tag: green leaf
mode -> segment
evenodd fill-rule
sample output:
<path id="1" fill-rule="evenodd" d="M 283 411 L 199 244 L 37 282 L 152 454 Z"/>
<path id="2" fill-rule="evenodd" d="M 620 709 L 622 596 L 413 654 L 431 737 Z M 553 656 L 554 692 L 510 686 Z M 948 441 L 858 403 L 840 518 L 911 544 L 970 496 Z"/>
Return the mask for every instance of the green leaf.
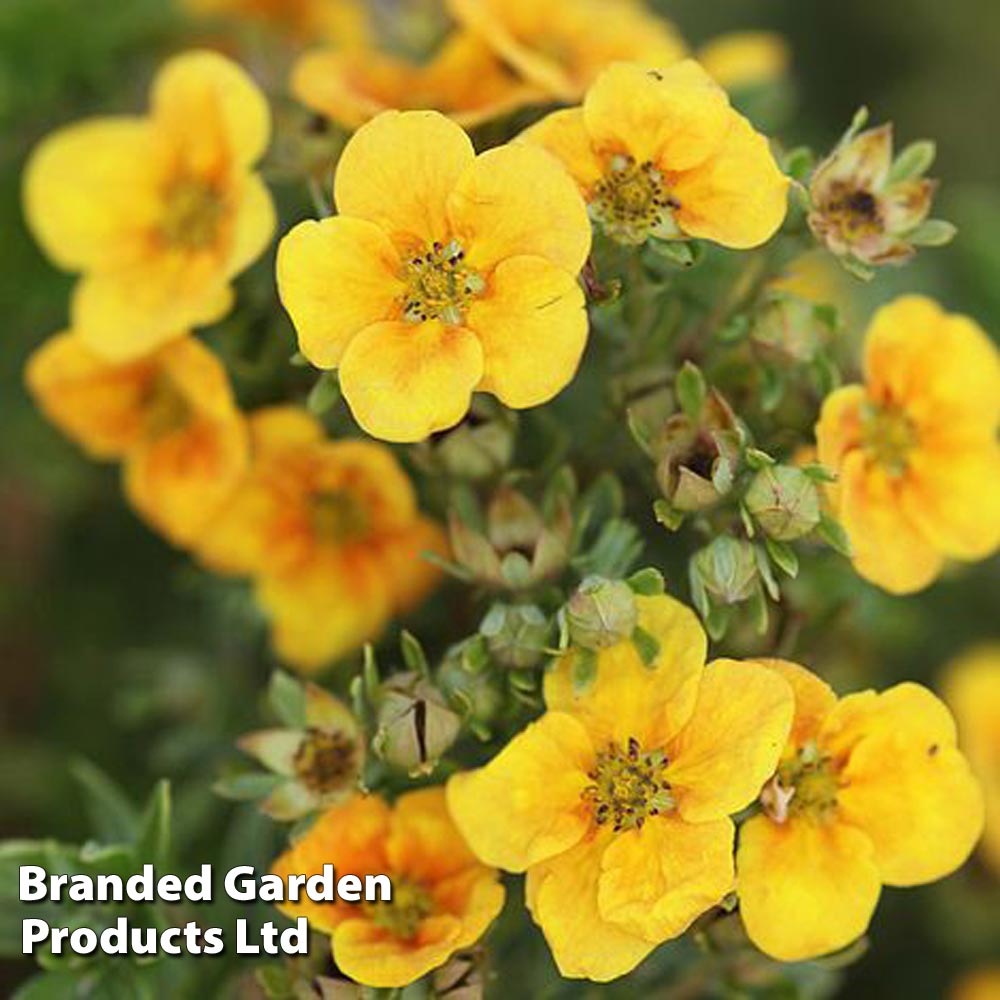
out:
<path id="1" fill-rule="evenodd" d="M 314 415 L 320 417 L 327 413 L 339 402 L 341 395 L 339 380 L 335 372 L 327 371 L 322 374 L 313 386 L 307 398 L 306 405 L 308 410 Z"/>
<path id="2" fill-rule="evenodd" d="M 785 173 L 800 183 L 806 183 L 815 166 L 815 156 L 812 150 L 807 147 L 802 146 L 789 151 L 784 158 L 784 169 Z"/>
<path id="3" fill-rule="evenodd" d="M 661 240 L 655 238 L 648 241 L 648 246 L 659 256 L 684 269 L 692 267 L 699 258 L 699 253 L 694 245 L 686 241 Z"/>
<path id="4" fill-rule="evenodd" d="M 675 380 L 675 393 L 683 411 L 691 420 L 698 420 L 701 416 L 707 395 L 707 387 L 703 374 L 695 365 L 687 360 L 678 373 Z"/>
<path id="5" fill-rule="evenodd" d="M 767 601 L 762 588 L 758 586 L 748 603 L 751 619 L 758 635 L 764 635 L 767 631 L 769 619 L 769 611 Z"/>
<path id="6" fill-rule="evenodd" d="M 289 359 L 289 364 L 295 367 L 305 368 L 310 366 L 310 361 L 300 351 L 296 351 Z"/>
<path id="7" fill-rule="evenodd" d="M 770 413 L 778 408 L 785 396 L 786 388 L 784 376 L 778 369 L 768 366 L 763 366 L 759 369 L 761 378 L 760 395 L 761 406 L 765 413 Z"/>
<path id="8" fill-rule="evenodd" d="M 653 503 L 653 509 L 656 520 L 670 531 L 677 531 L 681 526 L 685 517 L 684 513 L 675 509 L 664 499 L 659 499 Z"/>
<path id="9" fill-rule="evenodd" d="M 754 556 L 759 575 L 771 599 L 777 602 L 781 600 L 781 593 L 779 585 L 774 575 L 772 566 L 766 549 L 758 545 L 754 545 Z"/>
<path id="10" fill-rule="evenodd" d="M 96 838 L 105 844 L 133 843 L 138 827 L 138 811 L 119 787 L 101 770 L 85 759 L 79 758 L 70 763 L 69 770 L 84 792 L 86 809 L 90 820 L 90 826 Z"/>
<path id="11" fill-rule="evenodd" d="M 775 459 L 765 452 L 759 449 L 750 447 L 746 449 L 745 458 L 747 464 L 749 468 L 755 471 L 759 471 L 763 469 L 777 464 Z"/>
<path id="12" fill-rule="evenodd" d="M 712 483 L 717 492 L 722 495 L 728 494 L 733 485 L 734 479 L 732 463 L 723 455 L 718 458 L 714 465 L 712 472 Z"/>
<path id="13" fill-rule="evenodd" d="M 401 654 L 408 670 L 418 673 L 425 677 L 429 677 L 430 669 L 426 655 L 421 644 L 417 638 L 407 630 L 403 630 L 400 637 Z"/>
<path id="14" fill-rule="evenodd" d="M 892 185 L 921 177 L 930 169 L 936 157 L 936 146 L 934 142 L 929 140 L 920 140 L 911 144 L 901 151 L 893 163 L 887 178 L 887 185 Z"/>
<path id="15" fill-rule="evenodd" d="M 531 563 L 523 553 L 517 552 L 509 552 L 503 558 L 500 568 L 501 575 L 505 583 L 512 589 L 521 589 L 530 585 L 532 581 L 532 572 Z"/>
<path id="16" fill-rule="evenodd" d="M 77 991 L 81 985 L 80 976 L 76 973 L 68 972 L 47 972 L 34 976 L 18 988 L 12 995 L 11 1000 L 75 1000 L 82 995 Z"/>
<path id="17" fill-rule="evenodd" d="M 941 247 L 949 244 L 957 234 L 957 227 L 953 224 L 944 220 L 936 219 L 927 219 L 905 237 L 913 244 L 922 247 Z"/>
<path id="18" fill-rule="evenodd" d="M 598 667 L 598 658 L 595 651 L 587 649 L 579 649 L 574 657 L 571 672 L 572 685 L 574 693 L 578 695 L 585 694 L 591 687 L 596 679 Z"/>
<path id="19" fill-rule="evenodd" d="M 808 477 L 816 482 L 825 483 L 832 483 L 837 481 L 837 475 L 825 466 L 819 463 L 810 463 L 801 467 L 801 471 Z"/>
<path id="20" fill-rule="evenodd" d="M 271 793 L 278 784 L 285 780 L 282 776 L 263 772 L 247 772 L 219 778 L 213 785 L 213 791 L 220 797 L 235 801 L 254 801 L 265 797 Z"/>
<path id="21" fill-rule="evenodd" d="M 852 550 L 849 538 L 844 528 L 834 519 L 826 514 L 822 514 L 817 530 L 818 535 L 833 549 L 845 557 L 850 558 Z"/>
<path id="22" fill-rule="evenodd" d="M 841 262 L 844 269 L 856 278 L 866 283 L 872 281 L 876 273 L 874 269 L 852 257 L 842 257 Z"/>
<path id="23" fill-rule="evenodd" d="M 135 857 L 139 863 L 149 862 L 160 869 L 168 866 L 171 843 L 171 801 L 170 782 L 164 779 L 158 781 L 150 796 L 140 821 L 135 842 Z"/>
<path id="24" fill-rule="evenodd" d="M 643 596 L 661 596 L 665 591 L 665 583 L 663 575 L 660 571 L 652 567 L 648 567 L 638 571 L 628 578 L 626 582 L 635 594 Z"/>
<path id="25" fill-rule="evenodd" d="M 743 342 L 750 332 L 751 328 L 749 317 L 744 313 L 739 313 L 714 332 L 715 339 L 721 344 L 728 346 L 733 346 Z"/>
<path id="26" fill-rule="evenodd" d="M 284 671 L 275 671 L 270 679 L 267 696 L 270 707 L 279 721 L 288 728 L 301 729 L 306 725 L 306 705 L 305 690 L 303 684 Z"/>
<path id="27" fill-rule="evenodd" d="M 788 543 L 765 536 L 764 543 L 771 560 L 787 575 L 793 579 L 797 576 L 799 569 L 799 560 L 795 551 Z"/>
<path id="28" fill-rule="evenodd" d="M 732 617 L 732 607 L 712 606 L 705 620 L 706 630 L 713 641 L 718 641 L 722 639 L 728 630 Z"/>
<path id="29" fill-rule="evenodd" d="M 638 626 L 634 630 L 631 637 L 633 644 L 646 667 L 652 668 L 655 664 L 661 649 L 659 641 L 645 629 Z"/>
<path id="30" fill-rule="evenodd" d="M 643 452 L 647 457 L 655 459 L 655 453 L 650 432 L 634 408 L 629 408 L 626 412 L 627 425 L 632 437 Z"/>

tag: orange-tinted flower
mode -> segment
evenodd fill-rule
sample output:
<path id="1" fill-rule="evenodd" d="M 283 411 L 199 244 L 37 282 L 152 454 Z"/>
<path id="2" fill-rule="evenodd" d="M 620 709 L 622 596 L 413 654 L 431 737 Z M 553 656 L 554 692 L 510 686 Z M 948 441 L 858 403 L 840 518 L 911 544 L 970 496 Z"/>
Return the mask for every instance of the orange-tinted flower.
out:
<path id="1" fill-rule="evenodd" d="M 274 648 L 286 661 L 302 670 L 314 670 L 376 638 L 393 615 L 409 610 L 427 595 L 438 574 L 421 555 L 425 550 L 443 551 L 443 532 L 419 513 L 413 488 L 389 449 L 371 442 L 354 440 L 327 441 L 318 422 L 295 406 L 263 410 L 251 416 L 252 467 L 245 480 L 205 536 L 197 554 L 207 566 L 224 573 L 254 577 L 258 601 L 271 619 Z"/>
<path id="2" fill-rule="evenodd" d="M 730 92 L 773 82 L 782 78 L 787 72 L 790 61 L 790 53 L 788 43 L 780 34 L 767 31 L 746 31 L 728 33 L 714 37 L 697 51 L 696 58 L 706 71 L 722 86 Z"/>
<path id="3" fill-rule="evenodd" d="M 430 788 L 403 795 L 392 808 L 378 797 L 356 797 L 327 811 L 274 865 L 273 872 L 280 876 L 320 873 L 324 864 L 333 864 L 337 876 L 387 874 L 392 882 L 392 902 L 368 903 L 285 903 L 280 908 L 292 918 L 305 916 L 314 930 L 330 935 L 334 960 L 343 973 L 365 985 L 384 988 L 405 986 L 444 963 L 452 954 L 477 942 L 502 908 L 505 894 L 494 869 L 482 865 L 474 858 L 448 815 L 442 788 Z"/>
<path id="4" fill-rule="evenodd" d="M 1000 545 L 1000 447 L 996 438 L 1000 412 L 1000 355 L 983 330 L 965 316 L 947 314 L 929 298 L 904 297 L 878 311 L 867 334 L 864 364 L 866 384 L 843 387 L 826 398 L 817 430 L 819 460 L 840 477 L 828 493 L 836 513 L 851 539 L 855 569 L 864 577 L 893 593 L 909 593 L 925 587 L 939 575 L 946 557 L 967 560 L 984 559 Z"/>
<path id="5" fill-rule="evenodd" d="M 26 373 L 27 386 L 48 418 L 97 460 L 122 460 L 125 492 L 134 508 L 152 525 L 176 545 L 193 545 L 234 489 L 247 467 L 248 437 L 244 419 L 237 408 L 223 367 L 210 350 L 193 338 L 181 338 L 138 361 L 114 363 L 96 355 L 77 333 L 64 333 L 50 339 L 31 356 Z"/>
<path id="6" fill-rule="evenodd" d="M 232 306 L 231 280 L 259 256 L 273 236 L 276 218 L 269 193 L 252 167 L 268 147 L 271 115 L 263 95 L 239 66 L 212 52 L 193 50 L 167 62 L 153 84 L 150 115 L 95 119 L 62 129 L 43 141 L 28 163 L 24 188 L 25 210 L 30 227 L 50 258 L 65 270 L 83 273 L 72 298 L 73 328 L 91 349 L 117 361 L 138 357 L 173 338 L 178 331 L 220 320 Z"/>
<path id="7" fill-rule="evenodd" d="M 630 61 L 665 67 L 682 58 L 686 47 L 671 24 L 653 15 L 638 0 L 551 0 L 545 4 L 529 0 L 449 0 L 449 7 L 457 20 L 494 48 L 498 55 L 526 78 L 559 101 L 577 102 L 602 70 L 615 61 Z"/>
<path id="8" fill-rule="evenodd" d="M 309 40 L 334 37 L 341 38 L 355 38 L 364 32 L 365 13 L 363 5 L 355 0 L 183 0 L 183 4 L 194 14 L 207 16 L 220 15 L 251 19 L 281 30 L 296 40 Z"/>
<path id="9" fill-rule="evenodd" d="M 788 181 L 778 169 L 766 140 L 731 106 L 725 93 L 696 62 L 687 60 L 662 70 L 622 63 L 605 70 L 587 93 L 582 107 L 556 111 L 523 133 L 522 140 L 545 147 L 562 161 L 581 189 L 591 216 L 613 240 L 637 246 L 651 237 L 665 240 L 703 238 L 734 248 L 753 248 L 769 239 L 785 219 Z"/>
<path id="10" fill-rule="evenodd" d="M 292 73 L 291 88 L 296 97 L 308 107 L 348 129 L 355 129 L 386 109 L 433 109 L 443 112 L 467 128 L 502 116 L 540 99 L 540 91 L 524 83 L 502 63 L 482 40 L 469 32 L 455 31 L 446 39 L 434 55 L 425 63 L 416 63 L 370 46 L 333 48 L 311 51 L 300 58 Z"/>
<path id="11" fill-rule="evenodd" d="M 766 666 L 786 679 L 795 693 L 796 712 L 790 737 L 776 774 L 760 797 L 764 810 L 741 826 L 737 856 L 737 888 L 743 920 L 752 942 L 764 952 L 785 962 L 807 959 L 842 949 L 865 932 L 884 885 L 912 886 L 940 879 L 960 866 L 969 855 L 983 826 L 983 796 L 956 744 L 955 723 L 944 704 L 921 685 L 902 683 L 880 694 L 868 690 L 839 700 L 825 682 L 796 664 L 771 659 Z"/>
<path id="12" fill-rule="evenodd" d="M 965 973 L 953 986 L 948 996 L 950 1000 L 1000 1000 L 1000 965 L 991 965 L 977 968 Z"/>
<path id="13" fill-rule="evenodd" d="M 587 340 L 588 321 L 577 276 L 589 252 L 591 234 L 584 206 L 569 177 L 550 155 L 522 144 L 499 147 L 477 156 L 464 130 L 437 112 L 385 112 L 355 132 L 339 163 L 335 179 L 336 217 L 300 223 L 280 243 L 277 266 L 279 293 L 297 329 L 301 352 L 319 368 L 338 368 L 343 394 L 359 424 L 370 434 L 391 441 L 418 441 L 459 422 L 468 412 L 473 391 L 491 392 L 513 409 L 537 406 L 553 398 L 574 377 Z"/>
<path id="14" fill-rule="evenodd" d="M 994 643 L 970 650 L 949 666 L 944 679 L 944 694 L 957 719 L 961 744 L 984 787 L 986 802 L 986 824 L 982 846 L 983 855 L 1000 877 L 1000 643 Z"/>

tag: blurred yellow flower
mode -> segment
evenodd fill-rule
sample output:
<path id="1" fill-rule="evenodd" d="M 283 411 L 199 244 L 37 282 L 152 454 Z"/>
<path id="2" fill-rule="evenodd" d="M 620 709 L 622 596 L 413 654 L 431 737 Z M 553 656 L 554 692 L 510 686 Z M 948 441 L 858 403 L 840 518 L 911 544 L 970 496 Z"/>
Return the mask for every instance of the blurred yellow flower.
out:
<path id="1" fill-rule="evenodd" d="M 443 964 L 455 952 L 473 945 L 485 932 L 503 906 L 505 894 L 494 869 L 482 865 L 473 856 L 447 813 L 443 789 L 436 787 L 403 794 L 392 808 L 381 798 L 357 796 L 328 810 L 275 864 L 272 872 L 280 876 L 320 873 L 324 864 L 333 864 L 338 877 L 345 875 L 387 874 L 393 883 L 392 902 L 370 903 L 313 903 L 306 899 L 279 907 L 290 917 L 306 916 L 314 930 L 330 935 L 334 960 L 343 973 L 363 985 L 381 988 L 403 987 Z"/>
<path id="2" fill-rule="evenodd" d="M 582 107 L 556 111 L 522 134 L 522 140 L 547 148 L 563 162 L 583 192 L 592 218 L 614 239 L 625 244 L 642 244 L 649 238 L 669 239 L 704 238 L 732 248 L 750 248 L 768 241 L 785 219 L 788 181 L 778 169 L 765 138 L 731 107 L 726 94 L 696 62 L 687 60 L 660 71 L 622 62 L 603 72 L 586 96 Z"/>
<path id="3" fill-rule="evenodd" d="M 981 328 L 965 316 L 947 314 L 928 298 L 908 295 L 878 311 L 867 333 L 864 364 L 866 384 L 839 388 L 826 399 L 816 431 L 820 461 L 840 477 L 828 491 L 834 508 L 852 542 L 854 567 L 863 576 L 892 593 L 909 593 L 925 587 L 939 575 L 946 557 L 969 560 L 987 558 L 1000 544 L 1000 449 L 996 437 L 1000 413 L 1000 354 Z"/>
<path id="4" fill-rule="evenodd" d="M 542 4 L 532 0 L 449 0 L 449 8 L 458 21 L 486 41 L 504 61 L 554 98 L 566 102 L 577 102 L 602 70 L 615 61 L 630 61 L 665 67 L 685 56 L 685 45 L 671 24 L 653 14 L 638 0 L 553 0 Z"/>
<path id="5" fill-rule="evenodd" d="M 974 969 L 964 974 L 953 986 L 949 994 L 949 1000 L 1000 1000 L 1000 965 L 992 965 Z"/>
<path id="6" fill-rule="evenodd" d="M 454 31 L 427 63 L 416 63 L 369 46 L 320 49 L 304 54 L 294 66 L 291 81 L 292 92 L 302 103 L 345 128 L 354 130 L 383 111 L 393 109 L 431 109 L 441 111 L 468 128 L 510 113 L 530 103 L 539 103 L 542 94 L 511 72 L 480 39 L 468 32 Z"/>
<path id="7" fill-rule="evenodd" d="M 485 862 L 514 872 L 527 871 L 526 895 L 533 917 L 541 926 L 563 976 L 607 981 L 627 973 L 661 942 L 682 934 L 699 915 L 719 903 L 733 887 L 733 814 L 751 802 L 777 763 L 792 717 L 792 695 L 785 681 L 754 664 L 721 659 L 705 667 L 706 638 L 694 614 L 670 597 L 638 597 L 639 625 L 659 648 L 648 666 L 630 639 L 598 652 L 596 679 L 583 685 L 577 675 L 581 653 L 565 654 L 545 680 L 546 714 L 519 735 L 485 768 L 452 777 L 447 786 L 449 808 L 471 848 Z"/>
<path id="8" fill-rule="evenodd" d="M 909 886 L 937 880 L 958 868 L 969 855 L 983 827 L 982 793 L 956 743 L 955 723 L 945 705 L 926 689 L 913 683 L 900 684 L 880 694 L 868 690 L 839 699 L 825 683 L 804 668 L 786 661 L 768 660 L 766 665 L 789 682 L 795 692 L 796 712 L 791 734 L 776 775 L 761 795 L 763 811 L 741 826 L 737 856 L 737 889 L 743 921 L 753 943 L 764 952 L 782 961 L 799 961 L 842 949 L 865 932 L 884 885 Z"/>
<path id="9" fill-rule="evenodd" d="M 60 130 L 42 142 L 28 163 L 24 185 L 25 212 L 31 229 L 50 258 L 63 269 L 83 273 L 72 299 L 73 327 L 84 342 L 95 351 L 115 360 L 134 359 L 175 337 L 177 331 L 219 320 L 232 305 L 231 280 L 259 256 L 274 235 L 275 217 L 269 192 L 251 166 L 261 157 L 269 141 L 271 115 L 263 95 L 236 64 L 208 51 L 192 51 L 173 58 L 161 69 L 153 86 L 151 115 L 94 119 Z"/>
<path id="10" fill-rule="evenodd" d="M 473 390 L 490 392 L 515 409 L 546 403 L 573 378 L 585 346 L 588 328 L 583 293 L 576 279 L 590 249 L 590 229 L 583 203 L 570 179 L 550 155 L 524 145 L 502 146 L 477 156 L 461 127 L 436 112 L 385 112 L 360 129 L 345 148 L 335 178 L 337 217 L 300 223 L 280 243 L 277 266 L 280 296 L 296 327 L 302 353 L 320 368 L 338 368 L 344 395 L 360 425 L 372 435 L 391 441 L 417 441 L 459 422 L 468 411 Z"/>
<path id="11" fill-rule="evenodd" d="M 790 52 L 788 44 L 780 34 L 767 31 L 745 31 L 722 34 L 713 38 L 698 50 L 696 56 L 697 60 L 719 85 L 730 91 L 762 85 L 783 78 L 787 73 L 790 62 Z"/>
<path id="12" fill-rule="evenodd" d="M 944 679 L 944 694 L 957 719 L 960 743 L 984 787 L 986 803 L 986 825 L 982 848 L 984 856 L 996 873 L 1000 876 L 1000 644 L 996 643 L 971 650 L 948 666 Z"/>
<path id="13" fill-rule="evenodd" d="M 196 553 L 207 566 L 222 573 L 254 577 L 258 601 L 271 619 L 273 644 L 280 657 L 302 671 L 315 671 L 377 637 L 393 615 L 407 611 L 425 598 L 439 574 L 421 555 L 429 549 L 442 554 L 445 548 L 442 529 L 419 513 L 413 488 L 389 449 L 375 443 L 355 440 L 326 441 L 320 424 L 303 410 L 289 406 L 262 410 L 250 416 L 252 462 L 249 474 L 204 536 Z"/>
<path id="14" fill-rule="evenodd" d="M 260 21 L 283 31 L 296 40 L 309 40 L 335 37 L 352 39 L 360 37 L 365 30 L 365 17 L 364 6 L 356 0 L 182 0 L 182 4 L 193 14 L 205 16 L 217 15 L 239 17 Z"/>
<path id="15" fill-rule="evenodd" d="M 180 338 L 137 362 L 110 362 L 93 352 L 78 333 L 63 333 L 50 339 L 30 357 L 26 371 L 27 387 L 46 416 L 97 460 L 122 460 L 124 489 L 131 504 L 142 517 L 178 547 L 194 544 L 214 514 L 229 497 L 247 468 L 248 438 L 244 419 L 236 407 L 224 367 L 209 350 L 193 338 Z"/>

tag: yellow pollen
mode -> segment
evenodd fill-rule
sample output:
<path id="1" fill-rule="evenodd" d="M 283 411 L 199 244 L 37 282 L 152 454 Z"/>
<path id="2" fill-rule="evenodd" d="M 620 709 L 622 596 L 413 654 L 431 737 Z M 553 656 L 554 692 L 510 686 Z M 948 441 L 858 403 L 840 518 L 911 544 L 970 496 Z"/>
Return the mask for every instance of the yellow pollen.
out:
<path id="1" fill-rule="evenodd" d="M 356 759 L 356 747 L 354 742 L 340 732 L 309 728 L 294 758 L 295 774 L 310 790 L 322 795 L 337 791 L 353 779 Z"/>
<path id="2" fill-rule="evenodd" d="M 841 186 L 829 200 L 822 213 L 826 220 L 836 228 L 844 241 L 850 243 L 868 237 L 879 235 L 885 231 L 878 199 L 874 194 L 864 189 L 851 189 Z"/>
<path id="3" fill-rule="evenodd" d="M 370 525 L 369 517 L 361 501 L 349 492 L 342 491 L 322 491 L 312 496 L 310 504 L 310 513 L 313 530 L 321 540 L 339 543 L 344 543 L 366 536 Z"/>
<path id="4" fill-rule="evenodd" d="M 915 424 L 900 407 L 892 405 L 878 406 L 870 405 L 863 416 L 862 431 L 863 445 L 868 452 L 891 476 L 901 476 L 907 471 L 910 453 L 917 444 L 917 434 Z"/>
<path id="5" fill-rule="evenodd" d="M 762 803 L 766 812 L 777 822 L 785 822 L 790 816 L 805 816 L 820 822 L 827 822 L 836 810 L 839 781 L 836 766 L 831 758 L 822 754 L 814 742 L 810 742 L 800 749 L 794 757 L 780 765 L 777 774 L 762 796 Z"/>
<path id="6" fill-rule="evenodd" d="M 625 748 L 614 742 L 609 742 L 608 747 L 597 755 L 593 769 L 587 774 L 593 783 L 583 790 L 582 799 L 591 805 L 597 825 L 611 823 L 615 832 L 632 829 L 641 829 L 647 819 L 672 809 L 675 804 L 668 783 L 663 776 L 668 760 L 662 749 L 644 752 L 636 738 L 630 738 Z"/>
<path id="7" fill-rule="evenodd" d="M 143 406 L 143 427 L 147 437 L 154 439 L 182 430 L 187 427 L 193 417 L 193 407 L 171 378 L 161 371 L 156 373 L 144 391 Z"/>
<path id="8" fill-rule="evenodd" d="M 374 924 L 403 940 L 409 940 L 415 937 L 423 920 L 434 912 L 434 902 L 429 892 L 417 883 L 405 878 L 393 878 L 392 900 L 368 904 L 364 908 Z"/>
<path id="9" fill-rule="evenodd" d="M 481 276 L 465 263 L 465 253 L 458 241 L 453 240 L 447 244 L 435 243 L 422 254 L 416 254 L 407 261 L 401 277 L 407 287 L 401 302 L 405 320 L 416 323 L 438 320 L 450 325 L 462 325 L 471 302 L 485 290 L 485 283 Z"/>
<path id="10" fill-rule="evenodd" d="M 589 211 L 592 218 L 599 223 L 610 237 L 620 243 L 635 245 L 645 242 L 648 237 L 675 238 L 682 235 L 671 214 L 681 206 L 669 193 L 662 173 L 649 161 L 639 164 L 632 156 L 616 155 L 611 158 L 606 174 L 593 186 L 589 201 Z"/>
<path id="11" fill-rule="evenodd" d="M 226 207 L 218 190 L 207 181 L 185 178 L 174 183 L 167 192 L 165 210 L 160 227 L 161 236 L 168 245 L 191 251 L 208 249 L 217 242 Z"/>

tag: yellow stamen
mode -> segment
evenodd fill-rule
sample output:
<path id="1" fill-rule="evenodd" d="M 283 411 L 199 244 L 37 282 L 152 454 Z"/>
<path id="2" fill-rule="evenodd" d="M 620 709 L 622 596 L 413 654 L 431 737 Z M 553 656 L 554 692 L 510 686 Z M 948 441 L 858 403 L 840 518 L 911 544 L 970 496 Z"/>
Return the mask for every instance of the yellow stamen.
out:
<path id="1" fill-rule="evenodd" d="M 225 206 L 218 190 L 206 181 L 188 178 L 183 178 L 172 185 L 167 194 L 165 211 L 160 226 L 161 236 L 167 244 L 186 250 L 202 250 L 210 248 L 217 242 L 225 210 Z"/>
<path id="2" fill-rule="evenodd" d="M 159 438 L 186 428 L 193 416 L 193 409 L 187 398 L 179 389 L 172 379 L 163 372 L 157 372 L 145 390 L 143 410 L 143 425 L 147 438 Z"/>
<path id="3" fill-rule="evenodd" d="M 618 242 L 631 245 L 642 244 L 648 237 L 673 238 L 681 235 L 672 214 L 680 205 L 669 193 L 662 173 L 649 161 L 639 164 L 632 156 L 616 155 L 611 158 L 606 174 L 593 187 L 589 200 L 589 211 L 592 218 L 601 224 L 607 234 Z"/>
<path id="4" fill-rule="evenodd" d="M 294 757 L 295 774 L 310 790 L 322 795 L 341 789 L 354 778 L 356 758 L 356 747 L 353 741 L 340 732 L 310 728 Z"/>
<path id="5" fill-rule="evenodd" d="M 369 516 L 362 503 L 358 498 L 346 491 L 322 491 L 312 497 L 310 506 L 311 522 L 316 535 L 324 541 L 343 543 L 365 537 L 369 528 Z"/>
<path id="6" fill-rule="evenodd" d="M 408 940 L 415 937 L 423 920 L 434 912 L 434 902 L 429 892 L 417 883 L 405 878 L 393 878 L 392 901 L 367 904 L 366 909 L 372 921 L 375 925 L 388 931 L 399 939 Z"/>
<path id="7" fill-rule="evenodd" d="M 820 822 L 828 821 L 836 810 L 839 781 L 836 767 L 832 759 L 822 755 L 815 743 L 810 742 L 798 751 L 794 757 L 780 765 L 777 775 L 761 797 L 763 808 L 776 822 L 784 822 L 791 816 L 805 816 Z"/>
<path id="8" fill-rule="evenodd" d="M 485 290 L 485 283 L 480 275 L 466 265 L 464 251 L 457 241 L 453 240 L 446 245 L 435 243 L 423 253 L 412 256 L 404 268 L 402 276 L 407 288 L 402 300 L 403 315 L 406 320 L 416 323 L 438 320 L 451 325 L 462 325 L 471 302 Z"/>
<path id="9" fill-rule="evenodd" d="M 632 829 L 641 829 L 647 819 L 672 809 L 675 803 L 663 774 L 668 761 L 662 750 L 644 752 L 636 738 L 630 738 L 625 749 L 613 741 L 597 755 L 594 767 L 587 775 L 594 782 L 583 790 L 582 798 L 592 806 L 597 825 L 612 823 L 615 832 Z"/>
<path id="10" fill-rule="evenodd" d="M 864 414 L 862 432 L 864 446 L 870 455 L 893 476 L 899 476 L 905 473 L 908 466 L 910 453 L 917 444 L 917 432 L 913 421 L 898 407 L 891 405 L 879 406 L 871 405 Z"/>

